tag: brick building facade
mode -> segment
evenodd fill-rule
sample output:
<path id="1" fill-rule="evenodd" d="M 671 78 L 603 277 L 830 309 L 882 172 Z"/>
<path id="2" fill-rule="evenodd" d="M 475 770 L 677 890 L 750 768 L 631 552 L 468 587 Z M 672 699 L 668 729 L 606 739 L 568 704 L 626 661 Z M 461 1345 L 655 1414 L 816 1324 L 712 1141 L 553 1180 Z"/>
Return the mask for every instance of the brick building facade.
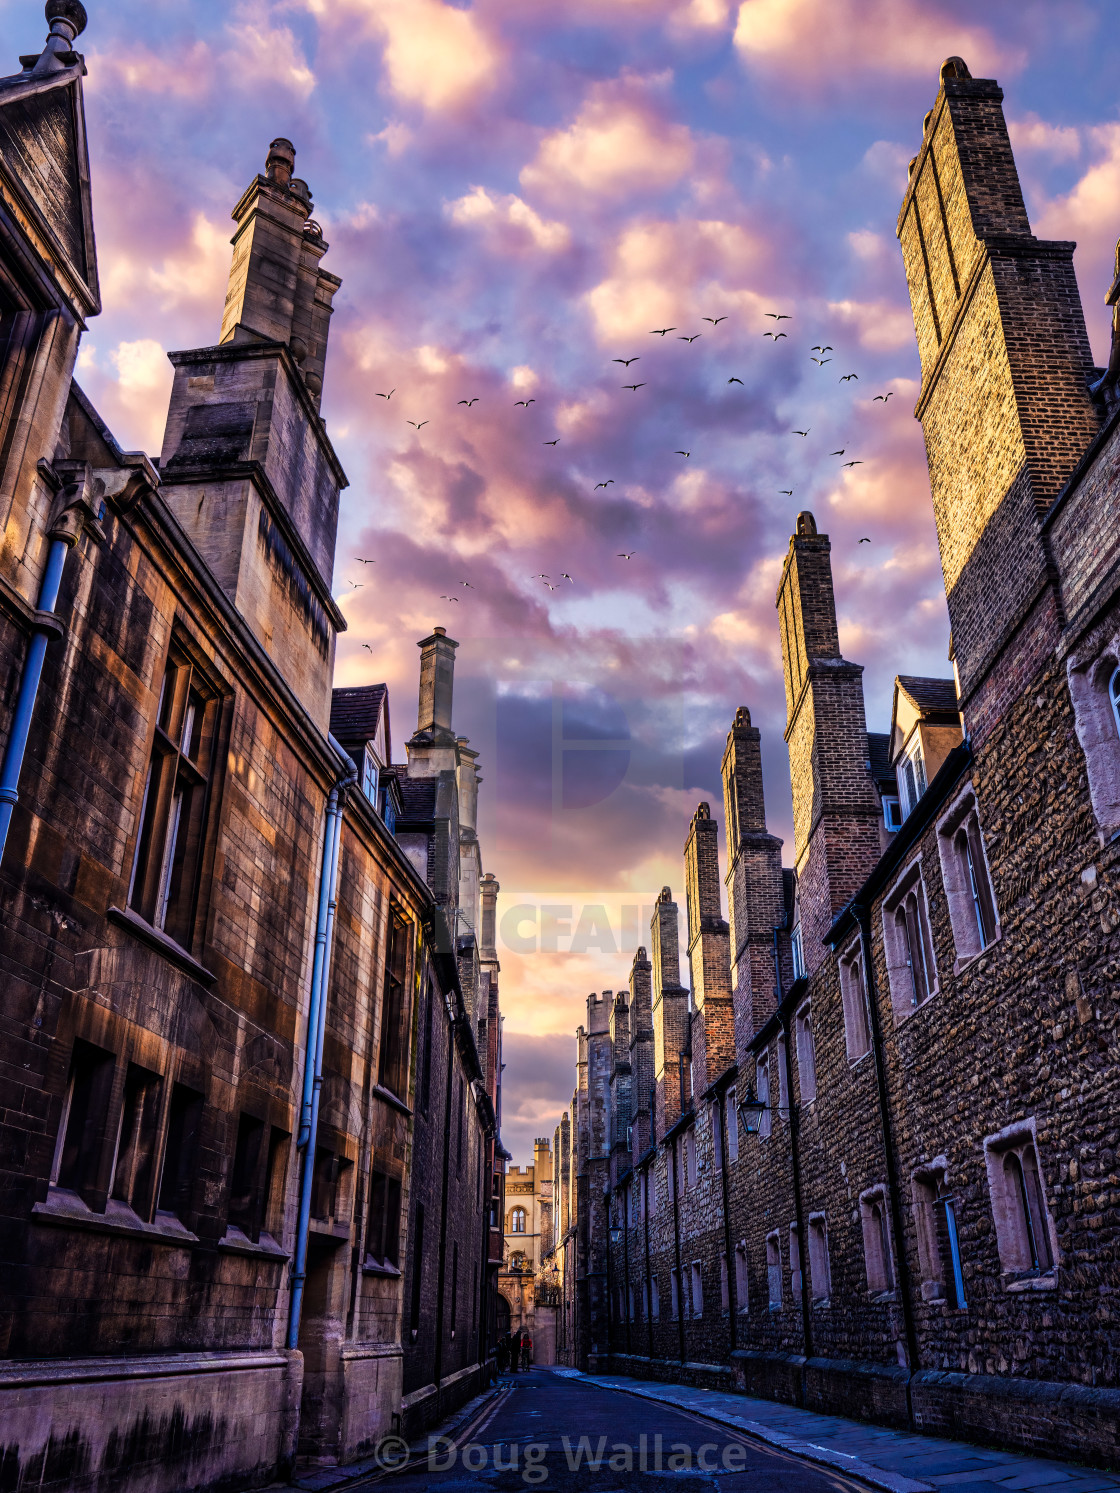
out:
<path id="1" fill-rule="evenodd" d="M 330 594 L 343 472 L 319 414 L 335 277 L 289 142 L 279 139 L 236 207 L 230 286 L 216 345 L 173 354 L 174 383 L 161 455 L 123 451 L 72 377 L 81 333 L 100 306 L 77 38 L 86 20 L 77 0 L 50 0 L 48 44 L 0 84 L 0 997 L 6 1075 L 0 1126 L 0 1457 L 7 1482 L 57 1488 L 246 1486 L 275 1479 L 299 1457 L 325 1463 L 352 1459 L 392 1428 L 430 1422 L 490 1375 L 497 1269 L 501 1259 L 500 1032 L 493 876 L 483 877 L 476 828 L 477 756 L 450 726 L 455 643 L 438 628 L 420 644 L 419 714 L 404 764 L 393 764 L 385 686 L 332 690 L 335 640 L 345 623 Z"/>
<path id="2" fill-rule="evenodd" d="M 715 822 L 702 803 L 687 833 L 684 873 L 690 992 L 680 986 L 677 908 L 666 888 L 624 995 L 590 997 L 575 1099 L 562 1137 L 557 1261 L 563 1270 L 562 1350 L 568 1362 L 713 1384 L 865 1418 L 1114 1464 L 1120 1457 L 1120 1193 L 1117 1181 L 1120 990 L 1120 568 L 1117 564 L 1120 332 L 1108 370 L 1093 369 L 1068 245 L 1031 235 L 995 82 L 974 79 L 956 57 L 945 63 L 898 222 L 924 376 L 916 412 L 924 427 L 951 629 L 955 680 L 897 679 L 890 733 L 867 731 L 860 668 L 840 655 L 828 544 L 809 513 L 799 515 L 776 596 L 786 687 L 794 830 L 790 869 L 766 826 L 758 734 L 745 707 L 736 712 L 723 761 L 727 923 L 721 919 Z"/>

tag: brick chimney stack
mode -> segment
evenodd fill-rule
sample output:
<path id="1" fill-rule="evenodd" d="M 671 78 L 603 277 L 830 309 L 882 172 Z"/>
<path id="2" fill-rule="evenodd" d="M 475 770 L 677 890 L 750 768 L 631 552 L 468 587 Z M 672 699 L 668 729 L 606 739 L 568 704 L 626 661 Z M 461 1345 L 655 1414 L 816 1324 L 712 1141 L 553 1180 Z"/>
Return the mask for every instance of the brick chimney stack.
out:
<path id="1" fill-rule="evenodd" d="M 794 847 L 801 918 L 801 941 L 807 972 L 811 974 L 825 958 L 821 942 L 835 915 L 853 895 L 878 860 L 880 801 L 870 772 L 861 668 L 840 657 L 828 538 L 818 534 L 812 513 L 799 515 L 777 593 L 787 700 L 787 729 L 793 797 Z"/>
<path id="2" fill-rule="evenodd" d="M 984 679 L 1001 639 L 1036 607 L 1048 573 L 1038 520 L 1063 485 L 1098 429 L 1100 419 L 1087 390 L 1094 371 L 1074 272 L 1073 243 L 1040 241 L 1031 234 L 996 81 L 972 78 L 962 59 L 953 57 L 942 64 L 939 93 L 925 122 L 921 149 L 913 161 L 897 227 L 908 281 L 922 368 L 922 386 L 915 412 L 923 427 L 954 647 L 964 707 Z"/>
<path id="3" fill-rule="evenodd" d="M 693 997 L 692 1034 L 692 1073 L 695 1092 L 700 1093 L 735 1061 L 734 1025 L 730 978 L 730 946 L 729 925 L 722 915 L 718 852 L 718 828 L 707 803 L 702 801 L 693 817 L 685 849 L 685 866 L 689 964 Z"/>
<path id="4" fill-rule="evenodd" d="M 653 1143 L 654 1042 L 652 1020 L 652 968 L 645 947 L 639 947 L 635 954 L 630 973 L 630 1041 L 632 1129 L 631 1158 L 636 1161 L 647 1152 Z"/>
<path id="5" fill-rule="evenodd" d="M 727 865 L 726 880 L 731 931 L 731 979 L 734 1005 L 737 1058 L 741 1065 L 746 1064 L 748 1043 L 776 1008 L 773 929 L 782 923 L 785 915 L 781 855 L 782 840 L 767 832 L 759 729 L 752 726 L 749 710 L 740 706 L 729 733 L 721 767 L 727 830 Z"/>
<path id="6" fill-rule="evenodd" d="M 681 1063 L 681 1054 L 687 1050 L 689 1031 L 689 992 L 680 983 L 678 908 L 667 886 L 659 894 L 651 924 L 653 954 L 652 987 L 652 1022 L 654 1046 L 655 1117 L 656 1136 L 660 1137 L 676 1122 L 690 1098 L 687 1077 L 687 1062 Z"/>

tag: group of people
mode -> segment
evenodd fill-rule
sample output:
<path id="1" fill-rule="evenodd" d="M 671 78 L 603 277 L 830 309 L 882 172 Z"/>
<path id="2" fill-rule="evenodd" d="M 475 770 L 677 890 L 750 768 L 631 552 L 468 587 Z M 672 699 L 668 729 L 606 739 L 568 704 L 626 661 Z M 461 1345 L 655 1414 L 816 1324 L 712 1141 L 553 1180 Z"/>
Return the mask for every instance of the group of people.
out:
<path id="1" fill-rule="evenodd" d="M 508 1372 L 528 1371 L 531 1365 L 533 1345 L 531 1337 L 527 1330 L 516 1329 L 499 1337 L 497 1345 L 497 1364 L 499 1374 Z"/>

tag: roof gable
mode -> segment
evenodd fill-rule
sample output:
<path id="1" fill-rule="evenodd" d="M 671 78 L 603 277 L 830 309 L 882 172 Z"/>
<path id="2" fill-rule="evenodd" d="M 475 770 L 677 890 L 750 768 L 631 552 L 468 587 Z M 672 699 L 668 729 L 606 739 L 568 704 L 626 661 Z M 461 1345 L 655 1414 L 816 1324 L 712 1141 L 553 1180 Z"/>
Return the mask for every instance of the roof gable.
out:
<path id="1" fill-rule="evenodd" d="M 82 90 L 83 63 L 78 58 L 73 64 L 37 77 L 30 72 L 0 80 L 0 202 L 18 223 L 46 274 L 60 284 L 76 315 L 83 320 L 101 310 Z"/>

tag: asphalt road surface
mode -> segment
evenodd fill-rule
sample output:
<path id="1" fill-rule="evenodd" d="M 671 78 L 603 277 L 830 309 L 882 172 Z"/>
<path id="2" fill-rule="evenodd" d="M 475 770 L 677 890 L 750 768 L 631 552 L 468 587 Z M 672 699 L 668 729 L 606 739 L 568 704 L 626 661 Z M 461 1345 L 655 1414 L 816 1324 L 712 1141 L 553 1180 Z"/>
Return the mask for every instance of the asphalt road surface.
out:
<path id="1" fill-rule="evenodd" d="M 503 1378 L 500 1393 L 458 1437 L 458 1445 L 446 1440 L 430 1441 L 427 1453 L 392 1475 L 383 1474 L 357 1486 L 384 1489 L 388 1493 L 419 1493 L 430 1488 L 441 1493 L 512 1493 L 537 1488 L 549 1493 L 610 1493 L 631 1488 L 647 1493 L 843 1493 L 864 1493 L 865 1484 L 811 1465 L 686 1412 L 536 1368 L 531 1372 Z"/>

